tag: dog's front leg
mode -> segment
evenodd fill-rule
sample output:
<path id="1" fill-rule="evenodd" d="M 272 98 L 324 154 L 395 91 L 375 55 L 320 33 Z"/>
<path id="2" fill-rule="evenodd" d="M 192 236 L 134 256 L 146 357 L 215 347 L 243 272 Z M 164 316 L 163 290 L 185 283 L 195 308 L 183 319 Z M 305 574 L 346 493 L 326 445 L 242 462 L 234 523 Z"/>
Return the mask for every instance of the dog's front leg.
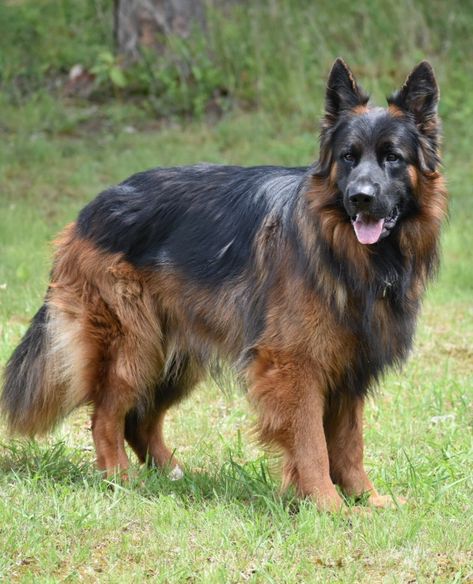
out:
<path id="1" fill-rule="evenodd" d="M 354 396 L 341 393 L 332 395 L 327 401 L 324 423 L 330 463 L 330 472 L 333 482 L 339 486 L 347 496 L 360 497 L 364 495 L 368 498 L 368 504 L 374 507 L 389 507 L 394 505 L 393 499 L 389 496 L 379 495 L 368 476 L 363 463 L 364 448 L 363 433 L 364 396 Z M 398 503 L 403 503 L 404 499 L 398 499 Z"/>
<path id="2" fill-rule="evenodd" d="M 282 449 L 284 458 L 283 485 L 294 484 L 299 495 L 312 498 L 320 510 L 329 511 L 338 511 L 343 505 L 343 500 L 337 492 L 330 476 L 329 459 L 323 424 L 324 410 L 324 396 L 321 382 L 314 375 L 314 368 L 312 364 L 302 363 L 288 356 L 266 351 L 258 356 L 250 370 L 250 397 L 260 415 L 259 434 L 261 441 L 269 446 L 276 446 Z"/>
<path id="3" fill-rule="evenodd" d="M 360 497 L 364 494 L 377 494 L 364 468 L 363 461 L 364 446 L 363 441 L 363 421 L 364 397 L 346 395 L 340 392 L 331 395 L 327 401 L 324 423 L 330 462 L 330 471 L 333 482 L 340 486 L 348 496 Z"/>

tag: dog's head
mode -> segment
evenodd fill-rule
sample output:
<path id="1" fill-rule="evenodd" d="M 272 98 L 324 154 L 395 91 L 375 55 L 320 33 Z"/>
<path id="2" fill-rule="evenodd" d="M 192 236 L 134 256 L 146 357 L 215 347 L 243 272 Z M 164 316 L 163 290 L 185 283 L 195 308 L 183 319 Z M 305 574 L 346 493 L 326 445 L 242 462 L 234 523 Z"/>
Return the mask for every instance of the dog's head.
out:
<path id="1" fill-rule="evenodd" d="M 391 234 L 402 217 L 415 212 L 417 203 L 412 193 L 417 172 L 428 174 L 436 171 L 439 164 L 439 124 L 437 116 L 439 93 L 433 70 L 427 62 L 421 62 L 410 74 L 401 89 L 388 98 L 387 109 L 368 107 L 368 97 L 357 83 L 351 71 L 342 60 L 338 59 L 333 66 L 328 81 L 326 97 L 326 111 L 322 127 L 319 169 L 329 174 L 337 190 L 347 218 L 352 224 L 358 241 L 363 244 L 374 244 Z"/>

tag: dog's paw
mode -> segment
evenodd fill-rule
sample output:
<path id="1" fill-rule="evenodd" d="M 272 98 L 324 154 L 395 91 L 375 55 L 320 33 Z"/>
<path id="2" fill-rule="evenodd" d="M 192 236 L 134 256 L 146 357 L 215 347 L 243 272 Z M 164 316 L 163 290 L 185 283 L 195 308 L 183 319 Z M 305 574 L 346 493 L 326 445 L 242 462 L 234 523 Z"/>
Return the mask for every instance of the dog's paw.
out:
<path id="1" fill-rule="evenodd" d="M 168 477 L 173 481 L 181 480 L 184 476 L 184 473 L 180 466 L 177 465 L 169 472 Z"/>
<path id="2" fill-rule="evenodd" d="M 369 497 L 367 502 L 368 506 L 379 509 L 394 509 L 406 504 L 407 500 L 401 497 L 394 498 L 388 495 L 381 495 L 377 494 Z"/>

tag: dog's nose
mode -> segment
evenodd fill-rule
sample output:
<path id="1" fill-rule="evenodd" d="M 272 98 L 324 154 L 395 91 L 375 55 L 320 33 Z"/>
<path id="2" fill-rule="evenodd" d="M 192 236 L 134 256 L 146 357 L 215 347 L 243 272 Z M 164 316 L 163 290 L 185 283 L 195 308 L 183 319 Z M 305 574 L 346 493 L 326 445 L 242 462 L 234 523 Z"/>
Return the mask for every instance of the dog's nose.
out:
<path id="1" fill-rule="evenodd" d="M 358 210 L 369 210 L 373 203 L 376 197 L 376 190 L 374 185 L 366 184 L 362 184 L 364 185 L 359 185 L 351 189 L 348 195 L 349 202 Z"/>

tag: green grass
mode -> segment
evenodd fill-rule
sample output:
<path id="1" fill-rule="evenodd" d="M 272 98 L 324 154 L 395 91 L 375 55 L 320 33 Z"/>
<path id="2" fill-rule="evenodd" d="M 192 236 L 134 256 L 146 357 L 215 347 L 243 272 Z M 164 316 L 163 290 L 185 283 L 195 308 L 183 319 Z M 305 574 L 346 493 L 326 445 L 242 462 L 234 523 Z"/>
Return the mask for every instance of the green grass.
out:
<path id="1" fill-rule="evenodd" d="M 263 9 L 253 8 L 223 28 L 214 55 L 236 104 L 251 105 L 250 112 L 235 107 L 216 124 L 154 118 L 155 108 L 140 102 L 114 98 L 104 103 L 62 99 L 44 87 L 50 74 L 65 71 L 77 60 L 92 67 L 99 51 L 111 46 L 104 19 L 112 3 L 81 0 L 75 17 L 68 1 L 49 0 L 44 14 L 32 2 L 11 0 L 0 6 L 0 23 L 11 23 L 0 37 L 0 108 L 0 364 L 6 361 L 42 300 L 46 288 L 53 236 L 101 189 L 147 167 L 201 162 L 304 165 L 316 156 L 316 118 L 320 115 L 324 78 L 330 60 L 342 53 L 378 98 L 396 87 L 416 60 L 428 55 L 439 73 L 445 129 L 445 169 L 452 198 L 451 219 L 443 234 L 443 260 L 440 275 L 427 294 L 412 356 L 402 372 L 389 374 L 368 406 L 366 425 L 367 465 L 379 491 L 408 499 L 406 507 L 348 518 L 319 514 L 310 503 L 278 495 L 278 481 L 268 472 L 272 464 L 251 440 L 252 412 L 240 392 L 226 394 L 207 382 L 169 416 L 167 439 L 186 466 L 186 477 L 179 483 L 139 467 L 134 458 L 131 483 L 112 486 L 96 474 L 87 411 L 76 412 L 50 438 L 37 442 L 12 441 L 0 425 L 0 582 L 127 582 L 138 579 L 160 582 L 473 582 L 473 523 L 471 505 L 473 486 L 473 255 L 471 186 L 473 175 L 470 159 L 473 106 L 473 50 L 470 38 L 473 10 L 459 1 L 450 3 L 403 0 L 381 12 L 368 0 L 358 6 L 348 2 L 326 3 L 315 14 L 306 2 L 274 2 L 268 22 Z M 192 98 L 204 99 L 207 86 L 179 96 L 183 110 L 193 110 Z M 12 42 L 34 28 L 39 39 L 31 52 L 27 42 Z M 162 105 L 174 97 L 168 86 L 159 97 Z M 206 60 L 200 67 L 216 67 Z"/>

